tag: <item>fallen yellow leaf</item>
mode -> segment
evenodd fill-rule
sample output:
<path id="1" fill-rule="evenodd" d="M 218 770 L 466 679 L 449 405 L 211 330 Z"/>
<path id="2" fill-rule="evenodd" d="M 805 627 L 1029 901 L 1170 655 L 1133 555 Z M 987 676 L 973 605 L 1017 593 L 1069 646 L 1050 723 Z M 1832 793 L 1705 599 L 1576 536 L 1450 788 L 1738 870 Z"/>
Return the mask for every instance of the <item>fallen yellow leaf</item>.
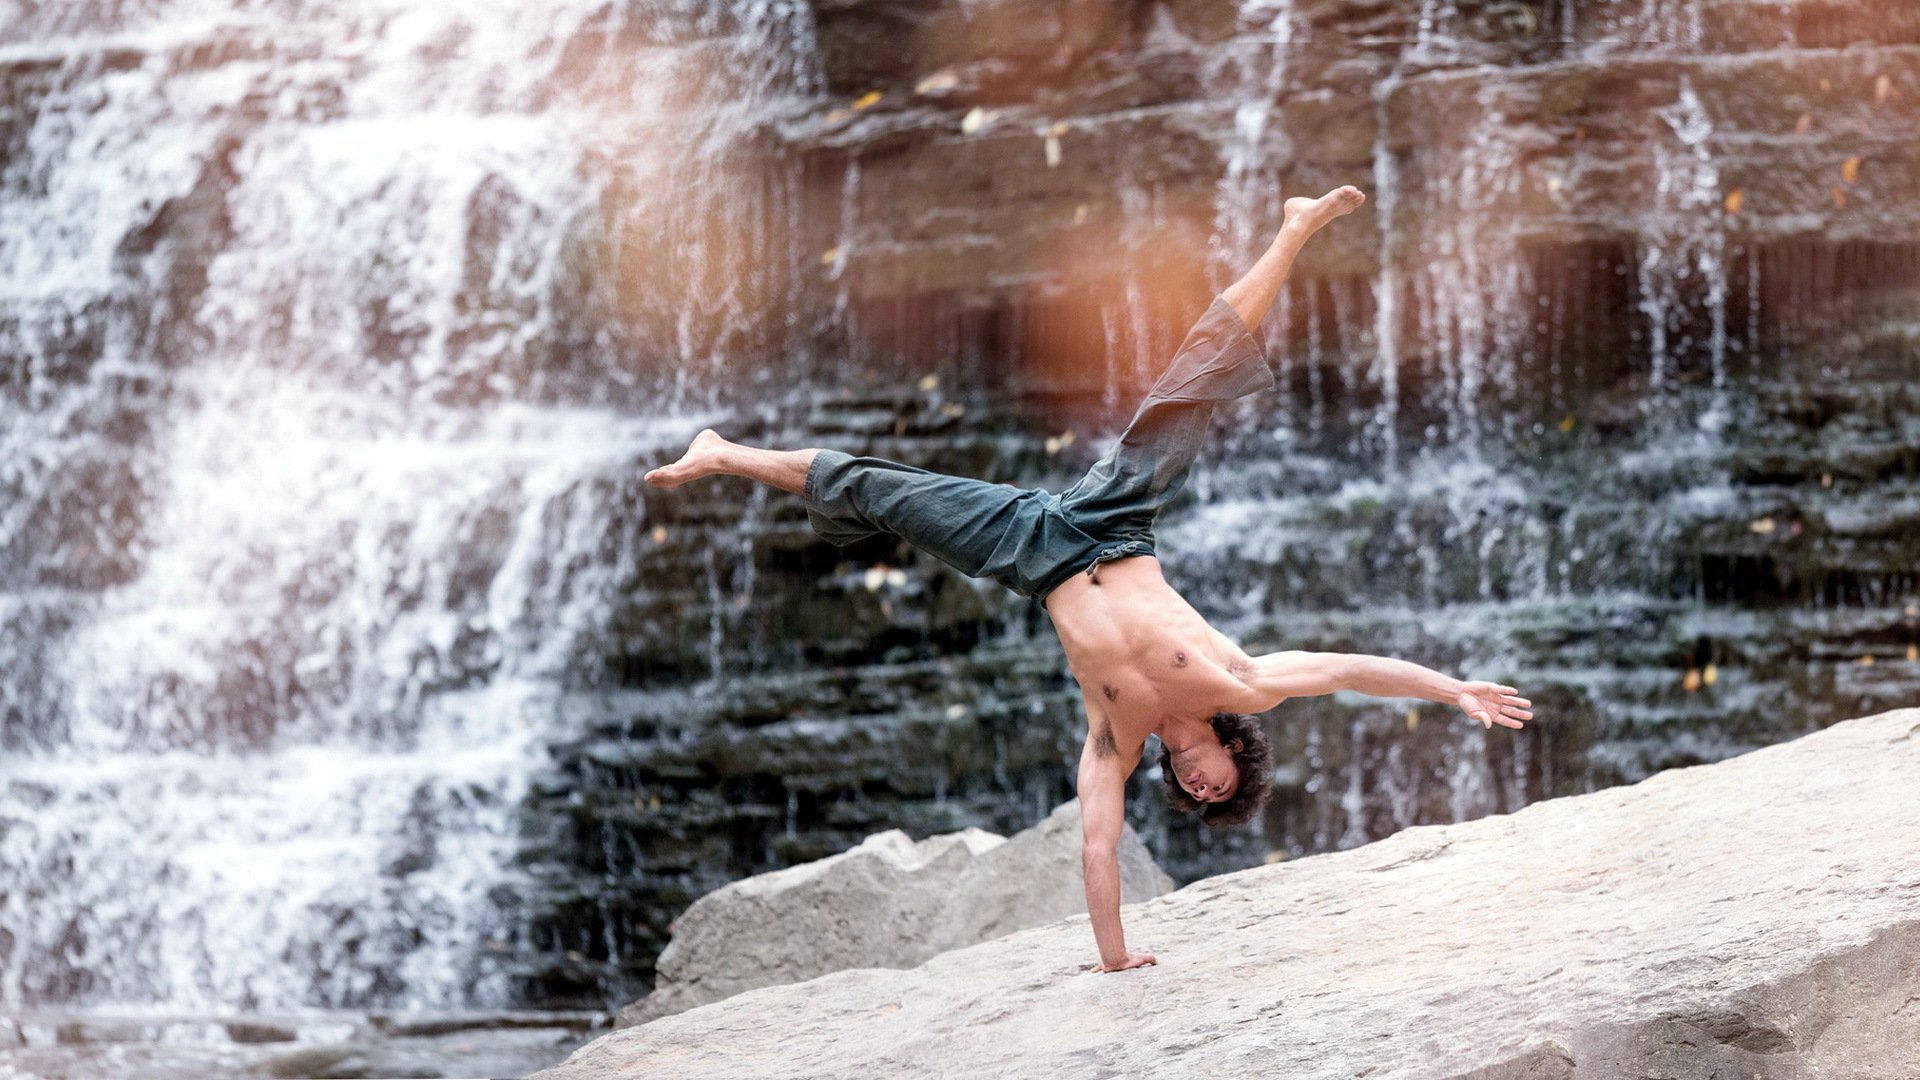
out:
<path id="1" fill-rule="evenodd" d="M 1269 852 L 1264 858 L 1264 865 L 1274 865 L 1285 861 L 1288 856 L 1285 851 L 1275 850 Z"/>
<path id="2" fill-rule="evenodd" d="M 976 106 L 963 117 L 961 127 L 963 134 L 972 134 L 991 122 L 997 116 L 995 112 Z"/>
<path id="3" fill-rule="evenodd" d="M 1847 198 L 1845 190 L 1840 186 L 1836 185 L 1831 188 L 1832 202 L 1836 208 L 1844 208 L 1847 203 Z"/>
<path id="4" fill-rule="evenodd" d="M 924 392 L 929 392 L 937 390 L 940 384 L 940 376 L 936 373 L 930 373 L 925 375 L 919 380 L 917 385 L 920 390 Z"/>
<path id="5" fill-rule="evenodd" d="M 840 258 L 841 250 L 840 246 L 835 246 L 826 250 L 820 255 L 819 259 L 820 265 L 829 265 L 835 262 Z"/>
<path id="6" fill-rule="evenodd" d="M 1876 101 L 1883 103 L 1895 96 L 1896 92 L 1890 76 L 1883 74 L 1877 77 L 1875 91 Z"/>
<path id="7" fill-rule="evenodd" d="M 836 124 L 846 119 L 852 115 L 850 111 L 845 109 L 834 109 L 829 112 L 827 116 L 827 122 L 831 124 Z"/>
<path id="8" fill-rule="evenodd" d="M 1564 433 L 1571 432 L 1575 427 L 1577 422 L 1574 414 L 1569 413 L 1557 424 L 1558 430 Z"/>
<path id="9" fill-rule="evenodd" d="M 656 525 L 651 531 L 651 538 L 655 544 L 664 543 L 668 534 L 666 527 Z"/>
<path id="10" fill-rule="evenodd" d="M 1823 92 L 1830 92 L 1832 88 L 1832 84 L 1830 78 L 1822 78 L 1820 81 L 1820 87 Z"/>
<path id="11" fill-rule="evenodd" d="M 648 807 L 650 810 L 657 811 L 661 808 L 662 803 L 659 795 L 656 793 L 651 795 L 648 801 Z"/>
<path id="12" fill-rule="evenodd" d="M 1768 535 L 1776 530 L 1776 522 L 1770 517 L 1763 517 L 1751 521 L 1749 527 L 1751 532 L 1760 535 Z"/>
<path id="13" fill-rule="evenodd" d="M 1742 189 L 1735 188 L 1725 196 L 1724 205 L 1727 213 L 1736 215 L 1740 213 L 1744 203 L 1744 194 Z"/>
<path id="14" fill-rule="evenodd" d="M 1405 715 L 1405 722 L 1407 731 L 1411 732 L 1416 731 L 1419 723 L 1419 712 L 1417 708 L 1407 708 Z"/>
<path id="15" fill-rule="evenodd" d="M 1074 216 L 1074 224 L 1078 225 L 1084 223 L 1089 214 L 1090 208 L 1086 203 L 1076 205 Z"/>
<path id="16" fill-rule="evenodd" d="M 1849 185 L 1857 184 L 1860 176 L 1861 158 L 1857 157 L 1848 158 L 1842 165 L 1842 177 Z"/>
<path id="17" fill-rule="evenodd" d="M 1876 657 L 1870 653 L 1859 657 L 1857 663 L 1861 666 L 1873 666 L 1876 662 Z"/>
<path id="18" fill-rule="evenodd" d="M 1910 643 L 1907 650 L 1907 660 L 1910 662 L 1920 661 L 1920 644 L 1916 644 Z"/>
<path id="19" fill-rule="evenodd" d="M 950 419 L 958 418 L 965 415 L 966 410 L 964 406 L 955 402 L 947 402 L 942 405 L 940 411 L 941 415 Z"/>
<path id="20" fill-rule="evenodd" d="M 1710 687 L 1714 686 L 1717 682 L 1718 674 L 1717 665 L 1710 662 L 1704 666 L 1702 673 L 1702 682 L 1705 686 Z"/>
<path id="21" fill-rule="evenodd" d="M 1044 147 L 1045 159 L 1048 167 L 1053 168 L 1059 165 L 1062 157 L 1060 140 L 1057 136 L 1049 135 L 1045 138 Z"/>
<path id="22" fill-rule="evenodd" d="M 1813 124 L 1813 118 L 1811 113 L 1802 113 L 1796 124 L 1795 130 L 1797 134 L 1805 135 L 1810 132 Z"/>
<path id="23" fill-rule="evenodd" d="M 1700 688 L 1702 677 L 1700 670 L 1696 668 L 1689 668 L 1683 679 L 1683 689 L 1688 693 L 1694 693 Z"/>
<path id="24" fill-rule="evenodd" d="M 881 91 L 875 90 L 865 94 L 853 102 L 852 107 L 855 112 L 863 111 L 873 106 L 883 99 L 885 94 Z"/>
<path id="25" fill-rule="evenodd" d="M 1057 436 L 1048 437 L 1045 441 L 1046 452 L 1050 455 L 1056 454 L 1073 443 L 1075 439 L 1075 434 L 1071 429 Z"/>
<path id="26" fill-rule="evenodd" d="M 1831 474 L 1822 474 L 1820 483 L 1822 488 L 1831 488 L 1833 484 L 1833 479 Z"/>

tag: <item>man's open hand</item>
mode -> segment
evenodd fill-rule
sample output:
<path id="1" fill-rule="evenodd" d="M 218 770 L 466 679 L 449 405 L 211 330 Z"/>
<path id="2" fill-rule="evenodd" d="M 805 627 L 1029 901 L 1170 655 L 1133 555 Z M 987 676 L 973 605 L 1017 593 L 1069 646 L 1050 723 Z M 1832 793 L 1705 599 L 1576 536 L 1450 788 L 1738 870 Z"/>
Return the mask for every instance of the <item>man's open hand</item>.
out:
<path id="1" fill-rule="evenodd" d="M 1517 689 L 1488 682 L 1464 683 L 1455 703 L 1471 718 L 1480 721 L 1489 730 L 1495 723 L 1511 728 L 1518 729 L 1523 727 L 1523 721 L 1533 719 L 1529 700 L 1517 697 Z"/>
<path id="2" fill-rule="evenodd" d="M 1124 961 L 1120 963 L 1111 965 L 1103 962 L 1096 965 L 1091 969 L 1095 973 L 1108 973 L 1157 964 L 1157 957 L 1152 954 L 1144 954 L 1128 953 Z"/>

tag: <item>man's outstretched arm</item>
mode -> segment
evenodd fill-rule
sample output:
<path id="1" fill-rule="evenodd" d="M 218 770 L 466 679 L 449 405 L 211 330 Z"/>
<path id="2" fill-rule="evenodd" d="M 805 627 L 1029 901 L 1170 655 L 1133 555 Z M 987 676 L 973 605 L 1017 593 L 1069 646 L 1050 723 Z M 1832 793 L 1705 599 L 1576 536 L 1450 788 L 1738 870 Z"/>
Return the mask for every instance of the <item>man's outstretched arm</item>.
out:
<path id="1" fill-rule="evenodd" d="M 1099 755 L 1091 744 L 1081 759 L 1077 783 L 1083 826 L 1083 867 L 1087 908 L 1100 957 L 1096 972 L 1112 972 L 1157 963 L 1154 955 L 1130 953 L 1126 948 L 1120 914 L 1121 892 L 1117 850 L 1124 826 L 1124 795 L 1127 772 L 1117 754 Z"/>
<path id="2" fill-rule="evenodd" d="M 1346 689 L 1378 697 L 1410 697 L 1454 705 L 1488 728 L 1496 724 L 1517 729 L 1533 717 L 1529 700 L 1519 697 L 1516 688 L 1495 683 L 1463 681 L 1407 661 L 1370 655 L 1287 651 L 1252 658 L 1249 671 L 1241 680 L 1243 690 L 1234 703 L 1238 711 L 1257 712 L 1271 708 L 1290 697 L 1323 695 Z"/>

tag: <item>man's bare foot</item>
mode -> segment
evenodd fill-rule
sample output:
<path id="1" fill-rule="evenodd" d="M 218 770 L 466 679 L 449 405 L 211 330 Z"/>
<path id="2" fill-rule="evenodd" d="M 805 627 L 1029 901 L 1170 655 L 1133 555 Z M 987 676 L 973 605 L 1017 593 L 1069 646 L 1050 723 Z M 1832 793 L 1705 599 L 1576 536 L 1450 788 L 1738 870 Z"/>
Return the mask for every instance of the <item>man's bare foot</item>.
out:
<path id="1" fill-rule="evenodd" d="M 1292 229 L 1310 235 L 1336 218 L 1352 212 L 1366 202 L 1366 196 L 1356 187 L 1347 185 L 1335 189 L 1317 199 L 1298 197 L 1287 199 L 1284 204 L 1283 229 Z"/>
<path id="2" fill-rule="evenodd" d="M 722 459 L 725 449 L 731 445 L 711 429 L 704 429 L 695 436 L 685 454 L 672 464 L 649 471 L 644 477 L 646 482 L 655 486 L 670 488 L 722 471 Z"/>

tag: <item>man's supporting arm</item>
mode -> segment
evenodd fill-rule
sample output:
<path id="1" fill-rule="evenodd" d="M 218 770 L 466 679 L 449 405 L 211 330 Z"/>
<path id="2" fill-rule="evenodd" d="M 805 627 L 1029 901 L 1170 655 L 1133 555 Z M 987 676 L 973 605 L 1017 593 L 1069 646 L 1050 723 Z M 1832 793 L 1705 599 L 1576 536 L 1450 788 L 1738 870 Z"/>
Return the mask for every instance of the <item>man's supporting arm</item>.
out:
<path id="1" fill-rule="evenodd" d="M 1096 971 L 1113 972 L 1158 962 L 1152 954 L 1132 954 L 1126 948 L 1120 914 L 1121 892 L 1117 850 L 1124 826 L 1124 796 L 1126 776 L 1116 755 L 1099 756 L 1090 747 L 1082 756 L 1077 783 L 1083 824 L 1083 868 L 1087 908 L 1100 957 Z"/>
<path id="2" fill-rule="evenodd" d="M 1490 727 L 1495 723 L 1517 729 L 1533 717 L 1528 700 L 1518 697 L 1515 688 L 1494 683 L 1463 681 L 1408 661 L 1370 655 L 1287 651 L 1252 658 L 1249 672 L 1242 680 L 1246 691 L 1236 703 L 1240 711 L 1257 712 L 1269 709 L 1289 697 L 1325 695 L 1344 689 L 1380 697 L 1410 697 L 1459 706 L 1468 716 Z"/>

